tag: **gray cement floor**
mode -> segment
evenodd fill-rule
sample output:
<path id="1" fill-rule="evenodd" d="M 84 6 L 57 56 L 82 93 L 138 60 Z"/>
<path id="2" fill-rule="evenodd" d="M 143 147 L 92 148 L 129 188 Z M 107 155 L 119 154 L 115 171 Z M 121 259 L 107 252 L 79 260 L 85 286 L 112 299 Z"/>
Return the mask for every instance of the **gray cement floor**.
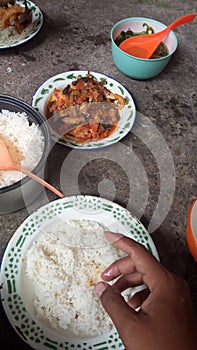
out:
<path id="1" fill-rule="evenodd" d="M 197 195 L 196 166 L 196 139 L 197 133 L 196 124 L 197 88 L 196 77 L 197 21 L 180 27 L 175 30 L 179 43 L 178 49 L 170 63 L 160 75 L 148 81 L 137 81 L 124 76 L 114 65 L 111 55 L 110 30 L 115 23 L 123 18 L 135 16 L 151 17 L 166 24 L 187 13 L 197 12 L 196 0 L 184 1 L 158 0 L 87 1 L 77 0 L 53 2 L 55 1 L 35 1 L 44 14 L 44 26 L 35 38 L 23 45 L 12 49 L 0 50 L 0 93 L 10 94 L 31 104 L 32 96 L 39 86 L 50 77 L 69 70 L 87 70 L 96 71 L 111 76 L 125 86 L 133 96 L 138 112 L 134 128 L 117 146 L 122 156 L 115 161 L 106 153 L 107 159 L 102 160 L 102 151 L 98 152 L 98 157 L 84 164 L 82 169 L 76 160 L 77 173 L 73 168 L 73 179 L 78 176 L 78 187 L 74 193 L 74 185 L 69 188 L 63 183 L 67 195 L 78 193 L 98 195 L 111 199 L 129 209 L 134 214 L 140 216 L 143 223 L 150 228 L 150 232 L 164 265 L 187 280 L 189 284 L 196 314 L 197 314 L 197 266 L 189 252 L 186 242 L 186 234 L 187 214 L 191 203 Z M 0 216 L 0 242 L 1 258 L 8 242 L 15 230 L 28 215 L 28 211 L 25 209 L 15 213 Z M 60 188 L 59 177 L 61 166 L 68 156 L 72 157 L 71 150 L 56 144 L 49 156 L 46 172 L 47 179 L 55 186 Z M 1 307 L 0 312 L 0 338 L 1 348 L 5 350 L 17 349 L 24 350 L 30 349 L 12 329 Z M 132 172 L 132 163 L 135 159 L 139 173 Z M 126 171 L 126 164 L 131 161 L 131 177 Z M 44 204 L 44 200 L 40 197 L 34 207 Z M 48 193 L 49 201 L 56 199 L 55 195 Z M 142 214 L 143 201 L 147 201 Z M 147 193 L 142 192 L 143 184 Z M 162 204 L 157 211 L 157 203 Z M 152 217 L 152 227 L 148 226 Z M 175 182 L 175 190 L 172 189 Z"/>

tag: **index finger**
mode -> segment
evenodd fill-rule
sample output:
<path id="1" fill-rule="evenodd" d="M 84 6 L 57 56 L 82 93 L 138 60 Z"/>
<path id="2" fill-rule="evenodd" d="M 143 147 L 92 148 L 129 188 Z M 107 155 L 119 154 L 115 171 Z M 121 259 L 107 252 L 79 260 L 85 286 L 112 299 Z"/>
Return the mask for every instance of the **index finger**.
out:
<path id="1" fill-rule="evenodd" d="M 131 260 L 130 264 L 126 263 L 125 259 L 117 261 L 112 264 L 104 271 L 102 275 L 110 277 L 110 279 L 117 277 L 122 274 L 128 274 L 128 267 L 132 268 L 131 272 L 135 271 L 141 275 L 142 280 L 149 288 L 151 291 L 154 287 L 158 286 L 158 282 L 162 280 L 166 274 L 166 270 L 147 249 L 143 245 L 128 237 L 115 233 L 109 232 L 105 232 L 105 236 L 107 240 L 115 246 L 123 251 L 128 254 Z"/>

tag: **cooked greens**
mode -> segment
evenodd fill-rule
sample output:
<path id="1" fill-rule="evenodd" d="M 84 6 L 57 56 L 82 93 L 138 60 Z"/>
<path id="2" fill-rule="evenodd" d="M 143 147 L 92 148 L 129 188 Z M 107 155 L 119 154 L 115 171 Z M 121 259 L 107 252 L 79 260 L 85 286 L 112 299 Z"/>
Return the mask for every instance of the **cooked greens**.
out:
<path id="1" fill-rule="evenodd" d="M 121 43 L 123 41 L 129 38 L 129 37 L 136 36 L 140 35 L 153 34 L 154 32 L 153 28 L 148 25 L 149 24 L 143 23 L 143 27 L 146 27 L 146 30 L 140 32 L 136 32 L 132 31 L 130 28 L 125 32 L 126 31 L 122 31 L 120 34 L 115 40 L 116 45 L 119 46 Z"/>
<path id="2" fill-rule="evenodd" d="M 145 27 L 145 29 L 143 31 L 139 32 L 135 32 L 130 29 L 130 28 L 126 31 L 122 31 L 115 40 L 116 45 L 118 46 L 125 40 L 133 36 L 143 35 L 152 34 L 154 33 L 154 29 L 146 23 L 143 23 L 143 27 Z M 162 42 L 158 47 L 151 57 L 152 58 L 150 59 L 163 57 L 169 54 L 168 47 L 167 49 L 166 45 Z"/>

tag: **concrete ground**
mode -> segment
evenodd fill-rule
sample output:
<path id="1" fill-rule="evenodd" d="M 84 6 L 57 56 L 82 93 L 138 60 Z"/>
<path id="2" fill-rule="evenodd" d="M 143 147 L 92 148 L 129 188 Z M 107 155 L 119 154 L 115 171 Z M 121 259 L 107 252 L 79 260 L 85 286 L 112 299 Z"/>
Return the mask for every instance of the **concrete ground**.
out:
<path id="1" fill-rule="evenodd" d="M 196 0 L 185 1 L 157 0 L 87 1 L 79 0 L 35 1 L 44 14 L 44 24 L 39 34 L 30 41 L 15 48 L 0 50 L 0 93 L 7 94 L 17 97 L 31 104 L 32 97 L 40 85 L 49 78 L 59 73 L 74 70 L 87 70 L 99 72 L 111 76 L 125 86 L 133 96 L 138 111 L 134 128 L 121 142 L 96 154 L 80 168 L 80 156 L 75 158 L 75 164 L 70 175 L 73 181 L 68 189 L 64 180 L 60 185 L 59 176 L 62 164 L 68 161 L 68 156 L 75 156 L 72 150 L 58 144 L 54 146 L 48 158 L 46 174 L 47 178 L 54 186 L 65 189 L 65 194 L 70 195 L 79 193 L 97 195 L 111 199 L 129 209 L 134 215 L 138 215 L 149 231 L 157 249 L 162 263 L 171 270 L 186 279 L 189 284 L 196 314 L 197 316 L 197 267 L 187 247 L 186 238 L 187 213 L 192 202 L 197 195 L 196 160 L 197 75 L 196 64 L 197 36 L 197 20 L 174 30 L 179 42 L 178 50 L 164 71 L 155 78 L 145 81 L 134 80 L 122 74 L 114 65 L 111 54 L 110 30 L 117 21 L 127 17 L 150 17 L 169 25 L 177 18 L 188 13 L 197 12 Z M 0 244 L 1 258 L 8 242 L 16 229 L 28 215 L 28 210 L 24 209 L 14 213 L 0 216 Z M 0 338 L 1 348 L 5 350 L 17 349 L 24 350 L 30 349 L 30 346 L 23 342 L 11 327 L 1 307 L 0 312 Z M 34 207 L 36 208 L 45 203 L 40 197 Z M 48 193 L 49 202 L 57 198 L 54 194 Z M 116 154 L 117 158 L 112 157 L 109 149 Z M 78 181 L 78 186 L 73 184 Z"/>

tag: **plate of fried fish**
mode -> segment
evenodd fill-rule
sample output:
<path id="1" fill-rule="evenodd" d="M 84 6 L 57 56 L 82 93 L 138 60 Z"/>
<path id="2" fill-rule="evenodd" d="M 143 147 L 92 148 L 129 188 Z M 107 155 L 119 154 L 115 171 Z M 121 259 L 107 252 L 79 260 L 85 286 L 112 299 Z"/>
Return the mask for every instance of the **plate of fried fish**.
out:
<path id="1" fill-rule="evenodd" d="M 133 98 L 127 89 L 120 83 L 111 77 L 98 72 L 76 71 L 68 71 L 54 76 L 50 78 L 40 86 L 33 96 L 32 103 L 33 107 L 44 116 L 51 130 L 53 139 L 59 143 L 72 148 L 85 149 L 94 149 L 109 146 L 119 141 L 126 136 L 133 126 L 136 114 L 136 110 Z"/>

